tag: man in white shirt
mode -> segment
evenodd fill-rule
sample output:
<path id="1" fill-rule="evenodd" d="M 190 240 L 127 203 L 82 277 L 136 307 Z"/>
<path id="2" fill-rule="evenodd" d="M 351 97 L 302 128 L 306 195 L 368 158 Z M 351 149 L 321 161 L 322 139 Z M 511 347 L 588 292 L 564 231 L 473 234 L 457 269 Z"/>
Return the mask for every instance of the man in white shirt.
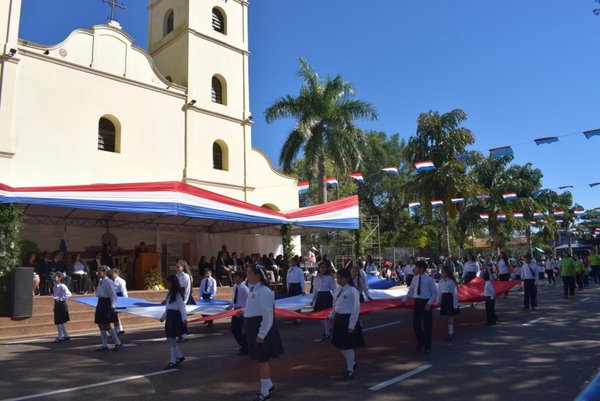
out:
<path id="1" fill-rule="evenodd" d="M 201 282 L 199 288 L 199 295 L 202 300 L 212 300 L 216 295 L 217 288 L 217 284 L 216 280 L 212 276 L 212 272 L 210 269 L 206 269 L 204 273 L 204 277 Z M 213 320 L 210 320 L 205 323 L 208 327 L 213 327 Z"/>
<path id="2" fill-rule="evenodd" d="M 245 309 L 250 289 L 244 284 L 245 276 L 244 272 L 235 272 L 233 275 L 234 288 L 233 293 L 233 298 L 229 307 L 231 309 Z M 248 354 L 248 348 L 246 336 L 243 332 L 244 317 L 235 315 L 231 319 L 231 331 L 240 348 L 237 355 L 244 355 Z"/>
<path id="3" fill-rule="evenodd" d="M 418 343 L 416 350 L 426 355 L 430 353 L 432 342 L 432 305 L 437 298 L 437 289 L 433 279 L 426 274 L 427 265 L 425 261 L 420 260 L 415 263 L 414 274 L 415 274 L 408 291 L 402 302 L 404 304 L 408 298 L 414 298 L 413 317 L 413 326 Z"/>
<path id="4" fill-rule="evenodd" d="M 537 306 L 537 291 L 536 282 L 538 277 L 538 273 L 537 264 L 533 259 L 531 253 L 527 253 L 524 262 L 522 266 L 522 275 L 524 286 L 524 306 L 523 310 L 528 311 L 531 305 L 531 310 L 535 310 Z"/>

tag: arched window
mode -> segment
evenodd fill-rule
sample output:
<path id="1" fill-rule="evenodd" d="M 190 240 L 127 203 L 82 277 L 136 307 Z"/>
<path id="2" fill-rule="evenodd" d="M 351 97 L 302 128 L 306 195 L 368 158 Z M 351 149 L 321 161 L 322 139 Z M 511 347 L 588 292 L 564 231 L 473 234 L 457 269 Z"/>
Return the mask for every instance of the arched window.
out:
<path id="1" fill-rule="evenodd" d="M 223 80 L 216 76 L 213 76 L 211 86 L 211 98 L 212 102 L 220 104 L 226 104 L 226 86 Z"/>
<path id="2" fill-rule="evenodd" d="M 99 119 L 98 132 L 98 141 L 97 148 L 104 151 L 118 153 L 120 152 L 120 125 L 116 119 L 110 119 L 106 117 L 102 117 Z"/>
<path id="3" fill-rule="evenodd" d="M 212 29 L 223 34 L 226 34 L 226 22 L 224 13 L 219 9 L 217 8 L 213 8 L 212 11 Z"/>
<path id="4" fill-rule="evenodd" d="M 219 170 L 228 171 L 228 152 L 227 145 L 222 141 L 220 140 L 213 143 L 213 169 Z"/>
<path id="5" fill-rule="evenodd" d="M 165 15 L 164 22 L 163 36 L 165 36 L 174 30 L 174 11 L 170 8 Z"/>

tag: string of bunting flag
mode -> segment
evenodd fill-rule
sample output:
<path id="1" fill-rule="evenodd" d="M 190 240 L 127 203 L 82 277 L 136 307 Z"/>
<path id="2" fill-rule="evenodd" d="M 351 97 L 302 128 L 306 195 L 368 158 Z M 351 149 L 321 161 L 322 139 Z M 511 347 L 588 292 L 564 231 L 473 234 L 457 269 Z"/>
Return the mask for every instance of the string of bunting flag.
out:
<path id="1" fill-rule="evenodd" d="M 532 141 L 513 145 L 504 146 L 493 148 L 488 150 L 491 157 L 496 158 L 514 154 L 513 146 L 518 146 L 531 143 L 535 143 L 537 146 L 559 142 L 560 138 L 583 134 L 586 139 L 590 139 L 596 136 L 600 136 L 600 129 L 595 129 L 586 131 L 556 136 L 545 137 L 537 138 Z M 435 171 L 436 167 L 430 159 L 425 161 L 415 162 L 414 166 L 417 172 Z M 592 188 L 600 185 L 600 181 L 591 183 L 578 185 L 567 185 L 558 187 L 559 190 L 568 189 L 583 186 L 588 186 Z M 300 195 L 309 192 L 310 185 L 309 181 L 298 182 L 298 191 Z M 360 183 L 364 183 L 364 178 L 361 172 L 356 172 L 347 175 L 352 179 Z M 391 166 L 380 169 L 384 172 L 395 175 L 399 175 L 398 167 L 394 166 Z M 336 177 L 328 177 L 324 180 L 328 186 L 338 186 L 338 181 Z M 455 159 L 462 161 L 466 161 L 473 155 L 470 153 L 465 153 L 460 155 L 456 155 Z M 452 202 L 456 204 L 461 200 L 464 201 L 464 198 L 456 198 L 457 203 L 453 198 Z M 478 199 L 486 199 L 486 195 L 481 195 Z M 514 200 L 517 194 L 505 194 L 508 195 L 514 195 Z M 532 196 L 536 196 L 535 192 Z"/>

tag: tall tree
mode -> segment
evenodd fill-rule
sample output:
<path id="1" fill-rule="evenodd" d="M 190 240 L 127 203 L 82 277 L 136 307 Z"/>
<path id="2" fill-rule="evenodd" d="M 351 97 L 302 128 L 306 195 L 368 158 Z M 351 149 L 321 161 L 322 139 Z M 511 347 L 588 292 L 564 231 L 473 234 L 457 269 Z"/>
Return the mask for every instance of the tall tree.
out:
<path id="1" fill-rule="evenodd" d="M 319 203 L 327 203 L 327 188 L 324 182 L 326 172 L 325 161 L 329 158 L 343 174 L 355 168 L 360 164 L 364 139 L 363 132 L 355 125 L 355 120 L 363 118 L 372 120 L 378 118 L 374 107 L 368 103 L 353 98 L 355 91 L 352 85 L 339 75 L 333 78 L 327 76 L 323 81 L 306 61 L 300 58 L 298 74 L 303 81 L 299 94 L 295 97 L 288 95 L 278 100 L 265 110 L 266 122 L 270 123 L 281 118 L 297 119 L 295 126 L 288 136 L 281 150 L 279 160 L 284 172 L 290 172 L 294 161 L 302 149 L 304 154 L 306 173 L 309 178 L 317 178 L 319 191 Z"/>
<path id="2" fill-rule="evenodd" d="M 430 200 L 438 199 L 444 201 L 445 206 L 440 212 L 441 222 L 444 228 L 443 235 L 445 252 L 449 255 L 450 251 L 449 218 L 455 214 L 455 208 L 450 199 L 456 196 L 462 191 L 458 183 L 464 178 L 465 170 L 465 163 L 455 159 L 457 155 L 465 153 L 467 146 L 473 144 L 475 140 L 473 133 L 468 129 L 461 126 L 467 118 L 466 112 L 456 109 L 440 115 L 436 110 L 423 113 L 418 116 L 416 134 L 409 139 L 407 150 L 405 154 L 407 162 L 412 163 L 431 160 L 437 169 L 415 174 L 413 187 L 420 196 L 425 207 L 426 214 L 432 215 L 429 205 Z"/>

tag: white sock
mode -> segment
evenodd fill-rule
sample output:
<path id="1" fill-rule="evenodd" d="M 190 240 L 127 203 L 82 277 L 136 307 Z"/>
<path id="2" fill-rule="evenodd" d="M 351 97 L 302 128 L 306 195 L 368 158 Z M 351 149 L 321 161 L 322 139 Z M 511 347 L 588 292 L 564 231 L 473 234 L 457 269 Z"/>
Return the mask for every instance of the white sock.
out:
<path id="1" fill-rule="evenodd" d="M 449 324 L 448 327 L 448 332 L 450 335 L 454 334 L 454 326 L 451 324 Z"/>
<path id="2" fill-rule="evenodd" d="M 331 320 L 329 319 L 325 319 L 324 322 L 325 332 L 327 335 L 331 335 Z"/>
<path id="3" fill-rule="evenodd" d="M 62 339 L 64 335 L 63 334 L 62 326 L 61 324 L 57 324 L 57 333 L 58 331 L 57 337 L 58 339 Z"/>
<path id="4" fill-rule="evenodd" d="M 355 354 L 353 349 L 348 349 L 350 350 L 340 350 L 340 351 L 346 360 L 347 368 L 348 371 L 353 372 L 354 368 L 355 360 Z"/>
<path id="5" fill-rule="evenodd" d="M 108 335 L 106 331 L 104 330 L 100 330 L 101 339 L 102 343 L 102 347 L 107 347 L 108 345 Z"/>
<path id="6" fill-rule="evenodd" d="M 269 390 L 272 386 L 272 382 L 270 378 L 268 379 L 262 379 L 260 380 L 261 384 L 261 389 L 260 391 L 263 396 L 267 396 L 269 394 Z"/>
<path id="7" fill-rule="evenodd" d="M 177 345 L 175 345 L 176 357 L 176 358 L 180 358 L 184 356 L 183 355 L 181 351 L 180 350 Z"/>
<path id="8" fill-rule="evenodd" d="M 65 338 L 69 337 L 69 335 L 64 324 L 61 324 L 62 329 L 63 331 L 63 335 Z"/>
<path id="9" fill-rule="evenodd" d="M 175 346 L 171 346 L 170 349 L 170 362 L 174 364 L 176 363 L 177 353 L 177 347 Z"/>
<path id="10" fill-rule="evenodd" d="M 111 328 L 110 333 L 111 336 L 115 345 L 120 345 L 121 343 L 116 332 L 114 328 Z"/>

